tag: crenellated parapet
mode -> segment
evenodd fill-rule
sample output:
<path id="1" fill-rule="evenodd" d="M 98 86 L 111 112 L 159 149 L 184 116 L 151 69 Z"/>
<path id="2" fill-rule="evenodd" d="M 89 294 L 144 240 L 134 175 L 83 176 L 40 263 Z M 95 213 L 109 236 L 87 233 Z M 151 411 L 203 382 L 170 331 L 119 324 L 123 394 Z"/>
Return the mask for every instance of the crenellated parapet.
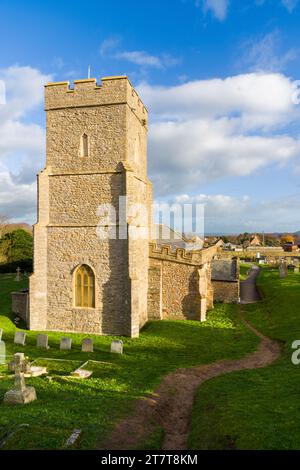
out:
<path id="1" fill-rule="evenodd" d="M 182 248 L 178 248 L 174 250 L 171 245 L 158 245 L 154 242 L 149 242 L 149 257 L 153 259 L 157 259 L 163 261 L 168 261 L 191 265 L 194 266 L 200 266 L 204 264 L 209 263 L 213 257 L 217 254 L 220 248 L 219 242 L 212 246 L 207 248 L 196 250 L 187 250 Z"/>
<path id="2" fill-rule="evenodd" d="M 100 85 L 95 78 L 79 80 L 75 80 L 73 89 L 70 85 L 69 81 L 49 83 L 45 87 L 45 107 L 46 111 L 60 109 L 79 107 L 114 105 L 127 104 L 134 114 L 146 125 L 148 120 L 148 113 L 146 108 L 126 76 L 118 76 L 114 77 L 105 77 L 101 79 Z"/>

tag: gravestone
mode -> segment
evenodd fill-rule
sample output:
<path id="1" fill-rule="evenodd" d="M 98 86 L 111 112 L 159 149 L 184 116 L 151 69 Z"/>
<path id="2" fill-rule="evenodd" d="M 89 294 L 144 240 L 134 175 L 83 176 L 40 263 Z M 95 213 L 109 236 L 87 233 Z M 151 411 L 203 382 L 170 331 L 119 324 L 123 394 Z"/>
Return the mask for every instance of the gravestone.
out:
<path id="1" fill-rule="evenodd" d="M 287 267 L 285 263 L 280 263 L 279 266 L 279 277 L 282 278 L 286 278 L 287 276 Z"/>
<path id="2" fill-rule="evenodd" d="M 294 269 L 294 273 L 299 273 L 299 266 L 295 266 Z"/>
<path id="3" fill-rule="evenodd" d="M 93 340 L 89 338 L 87 338 L 82 341 L 82 352 L 93 352 Z"/>
<path id="4" fill-rule="evenodd" d="M 21 280 L 21 269 L 18 267 L 16 271 L 17 273 L 17 275 L 15 279 L 16 282 L 20 282 Z"/>
<path id="5" fill-rule="evenodd" d="M 48 342 L 48 335 L 44 334 L 39 334 L 37 337 L 37 348 L 44 349 L 49 349 Z"/>
<path id="6" fill-rule="evenodd" d="M 70 338 L 61 338 L 60 345 L 60 350 L 71 350 L 72 346 L 72 339 Z"/>
<path id="7" fill-rule="evenodd" d="M 14 343 L 20 345 L 24 346 L 25 345 L 26 337 L 26 333 L 22 331 L 16 331 L 14 339 Z"/>
<path id="8" fill-rule="evenodd" d="M 43 375 L 47 375 L 48 373 L 47 369 L 46 367 L 38 366 L 31 366 L 29 372 L 24 374 L 26 378 L 27 377 L 38 377 Z"/>
<path id="9" fill-rule="evenodd" d="M 4 403 L 11 405 L 22 404 L 26 404 L 31 402 L 37 399 L 36 394 L 34 387 L 26 387 L 24 375 L 23 371 L 23 364 L 25 360 L 23 353 L 17 353 L 14 355 L 15 369 L 15 379 L 14 388 L 8 391 L 4 396 Z"/>
<path id="10" fill-rule="evenodd" d="M 123 354 L 123 341 L 119 340 L 113 340 L 111 344 L 111 353 Z"/>
<path id="11" fill-rule="evenodd" d="M 6 360 L 6 347 L 5 342 L 0 340 L 0 364 L 5 364 Z"/>
<path id="12" fill-rule="evenodd" d="M 77 369 L 71 373 L 72 376 L 77 378 L 86 379 L 90 377 L 93 373 L 94 372 L 84 369 L 79 369 L 81 368 Z"/>
<path id="13" fill-rule="evenodd" d="M 31 365 L 29 360 L 27 357 L 26 358 L 22 352 L 22 359 L 21 372 L 25 374 L 30 374 L 31 369 Z M 8 370 L 11 372 L 15 373 L 15 369 L 16 365 L 15 358 L 13 360 L 8 363 Z M 19 354 L 21 354 L 20 352 Z"/>
<path id="14" fill-rule="evenodd" d="M 4 329 L 0 329 L 0 342 L 2 340 L 3 330 Z"/>

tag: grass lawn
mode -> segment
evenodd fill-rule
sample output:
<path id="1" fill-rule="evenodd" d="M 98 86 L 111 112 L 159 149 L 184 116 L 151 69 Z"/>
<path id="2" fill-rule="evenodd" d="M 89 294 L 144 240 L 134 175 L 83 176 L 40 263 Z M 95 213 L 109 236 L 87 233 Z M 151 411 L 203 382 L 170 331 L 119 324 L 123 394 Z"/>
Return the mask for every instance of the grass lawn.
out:
<path id="1" fill-rule="evenodd" d="M 253 265 L 254 264 L 246 263 L 241 263 L 240 266 L 240 281 L 244 281 L 248 276 L 249 271 Z"/>
<path id="2" fill-rule="evenodd" d="M 283 356 L 272 365 L 264 369 L 251 371 L 244 371 L 222 376 L 205 383 L 200 387 L 195 401 L 189 443 L 189 449 L 300 449 L 300 366 L 293 365 L 291 361 L 292 350 L 291 345 L 294 340 L 300 339 L 300 275 L 289 272 L 287 279 L 279 279 L 278 270 L 263 268 L 258 282 L 265 295 L 263 302 L 242 307 L 246 318 L 256 327 L 266 335 L 283 343 Z"/>
<path id="3" fill-rule="evenodd" d="M 31 360 L 38 359 L 37 363 L 47 365 L 50 377 L 35 378 L 27 379 L 27 384 L 36 387 L 38 400 L 28 405 L 11 407 L 4 405 L 2 400 L 5 392 L 12 387 L 13 381 L 7 374 L 6 366 L 1 366 L 0 373 L 4 376 L 0 380 L 0 442 L 7 433 L 13 431 L 19 424 L 29 424 L 29 428 L 20 428 L 18 432 L 6 442 L 4 449 L 64 449 L 66 440 L 74 429 L 82 429 L 82 436 L 76 447 L 83 449 L 95 449 L 107 435 L 116 421 L 131 412 L 134 400 L 152 391 L 160 381 L 162 376 L 181 367 L 188 367 L 211 362 L 224 358 L 239 358 L 256 349 L 258 342 L 257 338 L 245 328 L 238 318 L 238 305 L 219 305 L 209 314 L 207 323 L 188 321 L 171 321 L 151 322 L 145 326 L 138 339 L 122 338 L 124 342 L 124 356 L 112 355 L 109 351 L 112 337 L 93 336 L 95 348 L 94 354 L 81 353 L 81 341 L 86 335 L 68 334 L 73 340 L 72 351 L 59 352 L 59 340 L 65 334 L 49 332 L 49 351 L 42 351 L 35 348 L 37 332 L 27 332 L 26 347 L 13 345 L 13 338 L 16 329 L 10 316 L 10 292 L 25 287 L 27 282 L 16 283 L 13 275 L 0 275 L 0 326 L 4 331 L 3 338 L 6 343 L 7 353 L 24 352 Z M 71 379 L 68 374 L 88 359 L 101 362 L 88 364 L 95 372 L 89 380 Z M 155 449 L 159 448 L 162 436 L 159 428 L 147 443 L 141 443 L 141 447 Z M 64 363 L 56 359 L 66 359 Z M 49 360 L 44 357 L 57 360 Z"/>

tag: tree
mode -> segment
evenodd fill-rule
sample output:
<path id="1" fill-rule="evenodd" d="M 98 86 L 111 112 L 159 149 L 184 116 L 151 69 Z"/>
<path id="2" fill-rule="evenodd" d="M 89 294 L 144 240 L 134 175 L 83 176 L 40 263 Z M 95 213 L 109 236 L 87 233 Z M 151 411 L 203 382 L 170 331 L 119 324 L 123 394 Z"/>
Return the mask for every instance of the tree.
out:
<path id="1" fill-rule="evenodd" d="M 9 220 L 7 216 L 3 215 L 0 214 L 0 240 L 6 231 L 8 226 Z"/>
<path id="2" fill-rule="evenodd" d="M 14 263 L 16 262 L 32 260 L 33 256 L 33 238 L 31 234 L 26 231 L 22 229 L 18 229 L 6 234 L 1 238 L 0 244 L 2 249 L 1 250 L 6 258 L 7 263 Z"/>

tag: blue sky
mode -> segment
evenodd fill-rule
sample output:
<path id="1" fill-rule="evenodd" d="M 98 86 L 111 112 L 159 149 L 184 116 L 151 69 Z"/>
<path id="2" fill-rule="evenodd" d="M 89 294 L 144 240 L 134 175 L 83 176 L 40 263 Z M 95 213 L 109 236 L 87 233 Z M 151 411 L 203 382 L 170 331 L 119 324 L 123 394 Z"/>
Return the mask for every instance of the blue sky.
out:
<path id="1" fill-rule="evenodd" d="M 35 221 L 35 175 L 44 165 L 44 135 L 43 84 L 49 80 L 72 80 L 86 77 L 89 64 L 95 77 L 127 74 L 139 91 L 150 112 L 149 147 L 149 171 L 154 183 L 156 199 L 166 201 L 202 202 L 206 206 L 206 230 L 210 232 L 257 231 L 300 231 L 300 140 L 298 83 L 300 66 L 300 0 L 189 0 L 147 1 L 125 0 L 80 2 L 76 0 L 53 2 L 2 0 L 0 6 L 0 79 L 6 84 L 6 103 L 0 106 L 0 213 L 6 213 L 16 220 Z"/>

